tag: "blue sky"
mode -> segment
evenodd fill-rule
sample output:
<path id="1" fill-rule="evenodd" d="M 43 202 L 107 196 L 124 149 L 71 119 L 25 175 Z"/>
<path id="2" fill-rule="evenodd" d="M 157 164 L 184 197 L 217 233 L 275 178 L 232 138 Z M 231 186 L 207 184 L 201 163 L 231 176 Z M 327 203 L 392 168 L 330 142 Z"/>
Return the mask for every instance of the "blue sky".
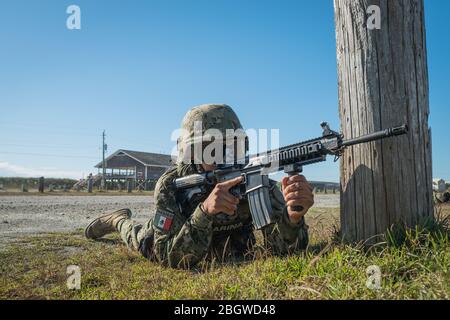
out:
<path id="1" fill-rule="evenodd" d="M 0 176 L 63 176 L 80 177 L 96 170 L 92 167 L 100 160 L 101 131 L 105 128 L 110 153 L 120 148 L 144 151 L 169 153 L 174 146 L 170 133 L 179 126 L 183 114 L 192 106 L 209 102 L 226 103 L 234 107 L 246 128 L 280 128 L 280 143 L 286 144 L 321 135 L 319 123 L 326 119 L 338 130 L 337 81 L 333 6 L 332 1 L 239 1 L 235 0 L 197 1 L 15 1 L 1 2 L 0 24 Z M 433 134 L 433 176 L 450 180 L 450 146 L 447 126 L 450 118 L 449 99 L 450 52 L 449 36 L 450 0 L 426 0 L 426 15 L 430 86 L 431 125 Z M 329 158 L 328 162 L 306 168 L 305 175 L 312 180 L 339 181 L 338 165 Z M 66 29 L 66 8 L 72 4 L 81 6 L 82 30 Z"/>

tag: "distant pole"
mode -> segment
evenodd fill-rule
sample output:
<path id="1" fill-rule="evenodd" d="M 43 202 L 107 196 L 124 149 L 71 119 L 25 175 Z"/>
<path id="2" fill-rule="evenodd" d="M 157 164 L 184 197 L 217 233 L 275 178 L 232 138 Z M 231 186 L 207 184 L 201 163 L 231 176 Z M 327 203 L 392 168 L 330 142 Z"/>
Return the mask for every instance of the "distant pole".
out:
<path id="1" fill-rule="evenodd" d="M 92 193 L 93 185 L 93 178 L 91 173 L 88 177 L 87 184 L 87 189 L 88 193 Z"/>
<path id="2" fill-rule="evenodd" d="M 39 178 L 38 191 L 41 193 L 45 192 L 44 191 L 44 186 L 45 180 L 44 182 L 44 177 L 41 177 Z"/>
<path id="3" fill-rule="evenodd" d="M 106 185 L 106 168 L 105 153 L 107 149 L 107 144 L 106 146 L 105 139 L 106 135 L 105 130 L 103 130 L 102 139 L 102 175 L 101 186 L 103 190 L 105 189 Z"/>

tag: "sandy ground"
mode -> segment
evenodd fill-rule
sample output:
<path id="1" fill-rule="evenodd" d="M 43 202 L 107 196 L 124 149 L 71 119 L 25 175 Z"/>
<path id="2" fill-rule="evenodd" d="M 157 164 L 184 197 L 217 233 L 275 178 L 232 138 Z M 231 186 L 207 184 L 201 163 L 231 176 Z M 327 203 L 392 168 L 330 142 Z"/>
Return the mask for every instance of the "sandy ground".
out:
<path id="1" fill-rule="evenodd" d="M 0 196 L 0 248 L 4 247 L 7 243 L 20 237 L 41 233 L 56 232 L 67 232 L 72 231 L 78 228 L 83 228 L 94 218 L 100 215 L 106 211 L 121 208 L 130 208 L 133 213 L 133 219 L 138 222 L 144 222 L 151 217 L 154 206 L 154 201 L 152 196 L 110 196 L 106 195 L 90 196 L 40 196 L 36 195 L 8 196 Z M 339 195 L 315 195 L 315 207 L 339 207 Z"/>
<path id="2" fill-rule="evenodd" d="M 0 196 L 0 247 L 11 240 L 22 236 L 50 232 L 65 232 L 72 231 L 78 228 L 83 228 L 94 218 L 106 211 L 121 208 L 130 208 L 133 213 L 133 217 L 136 221 L 143 222 L 151 216 L 151 212 L 154 205 L 153 197 L 149 196 L 39 196 Z"/>

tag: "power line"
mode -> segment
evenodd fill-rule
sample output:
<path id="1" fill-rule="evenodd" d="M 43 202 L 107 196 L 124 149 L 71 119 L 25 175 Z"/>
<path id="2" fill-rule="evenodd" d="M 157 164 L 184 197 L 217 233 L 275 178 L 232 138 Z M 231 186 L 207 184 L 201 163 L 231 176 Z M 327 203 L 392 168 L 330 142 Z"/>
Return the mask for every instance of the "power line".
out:
<path id="1" fill-rule="evenodd" d="M 94 159 L 98 159 L 98 158 L 90 156 L 69 155 L 52 154 L 32 153 L 11 152 L 0 151 L 0 154 L 22 155 L 35 156 L 48 157 L 52 157 L 71 158 L 79 158 Z"/>
<path id="2" fill-rule="evenodd" d="M 88 152 L 97 153 L 98 150 L 101 150 L 101 146 L 87 145 L 89 146 L 59 145 L 31 144 L 5 143 L 0 143 L 0 146 L 10 147 L 12 148 L 1 148 L 5 151 L 0 151 L 4 153 L 15 153 L 14 148 L 31 148 L 52 149 L 52 151 L 59 150 L 75 150 L 73 149 L 82 150 Z M 137 149 L 152 149 L 147 152 L 157 152 L 166 153 L 171 152 L 171 147 L 164 147 L 160 145 L 144 143 L 140 145 Z M 125 143 L 121 144 L 116 142 L 112 146 L 116 149 L 136 149 L 134 144 L 130 143 Z M 4 149 L 12 149 L 12 151 L 6 150 Z"/>
<path id="3" fill-rule="evenodd" d="M 63 145 L 65 146 L 58 145 L 54 145 L 36 144 L 28 144 L 4 143 L 0 143 L 0 146 L 20 147 L 33 148 L 43 148 L 62 149 L 79 149 L 94 148 L 98 148 L 98 146 L 89 145 L 85 146 Z"/>
<path id="4" fill-rule="evenodd" d="M 166 144 L 154 143 L 154 141 L 152 140 L 147 139 L 139 137 L 133 140 L 131 139 L 121 137 L 115 138 L 111 137 L 111 135 L 109 135 L 110 139 L 110 142 L 112 139 L 114 146 L 129 145 L 134 145 L 132 146 L 138 145 L 141 147 L 149 148 L 148 147 L 160 150 L 172 150 L 173 146 L 177 145 L 176 144 L 176 141 L 170 141 L 170 143 Z M 165 142 L 161 139 L 160 139 L 156 142 L 161 142 L 161 141 Z"/>
<path id="5" fill-rule="evenodd" d="M 45 134 L 64 135 L 71 135 L 92 136 L 90 137 L 98 136 L 97 134 L 86 132 L 88 131 L 84 131 L 72 130 L 68 131 L 64 130 L 52 130 L 52 125 L 48 125 L 47 127 L 40 125 L 32 125 L 10 124 L 0 124 L 0 129 L 4 129 L 2 127 L 6 126 L 20 128 L 21 132 L 26 131 L 33 131 L 33 133 Z M 50 130 L 47 129 L 50 128 Z"/>
<path id="6" fill-rule="evenodd" d="M 98 134 L 91 132 L 76 130 L 54 130 L 55 126 L 51 124 L 45 125 L 38 125 L 34 124 L 30 125 L 23 124 L 1 123 L 0 121 L 0 132 L 3 126 L 17 127 L 24 128 L 26 132 L 20 132 L 22 133 L 27 133 L 22 136 L 28 136 L 28 134 L 34 134 L 38 132 L 40 134 L 45 134 L 68 135 L 78 135 L 83 136 L 98 137 Z M 123 136 L 119 136 L 117 141 L 129 142 L 133 141 L 133 143 L 137 141 L 151 145 L 160 147 L 162 146 L 157 144 L 162 141 L 160 138 L 151 138 L 147 136 L 143 137 L 141 136 L 136 140 L 131 137 L 123 139 Z M 170 141 L 170 136 L 163 140 Z"/>

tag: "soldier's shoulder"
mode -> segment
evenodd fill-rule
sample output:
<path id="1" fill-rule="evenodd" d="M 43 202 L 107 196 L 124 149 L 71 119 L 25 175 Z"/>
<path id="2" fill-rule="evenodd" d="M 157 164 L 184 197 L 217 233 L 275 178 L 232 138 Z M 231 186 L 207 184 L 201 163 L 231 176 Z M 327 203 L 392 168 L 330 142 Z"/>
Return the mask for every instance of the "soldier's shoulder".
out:
<path id="1" fill-rule="evenodd" d="M 154 194 L 155 192 L 155 197 L 161 192 L 169 188 L 170 189 L 173 184 L 173 181 L 176 179 L 177 175 L 177 167 L 175 166 L 170 168 L 163 173 L 158 180 L 156 184 Z"/>
<path id="2" fill-rule="evenodd" d="M 177 165 L 168 169 L 158 180 L 155 187 L 155 193 L 154 191 L 155 198 L 162 194 L 174 194 L 175 192 L 174 180 L 179 177 L 192 173 L 194 173 L 192 168 L 190 166 L 182 165 Z"/>

